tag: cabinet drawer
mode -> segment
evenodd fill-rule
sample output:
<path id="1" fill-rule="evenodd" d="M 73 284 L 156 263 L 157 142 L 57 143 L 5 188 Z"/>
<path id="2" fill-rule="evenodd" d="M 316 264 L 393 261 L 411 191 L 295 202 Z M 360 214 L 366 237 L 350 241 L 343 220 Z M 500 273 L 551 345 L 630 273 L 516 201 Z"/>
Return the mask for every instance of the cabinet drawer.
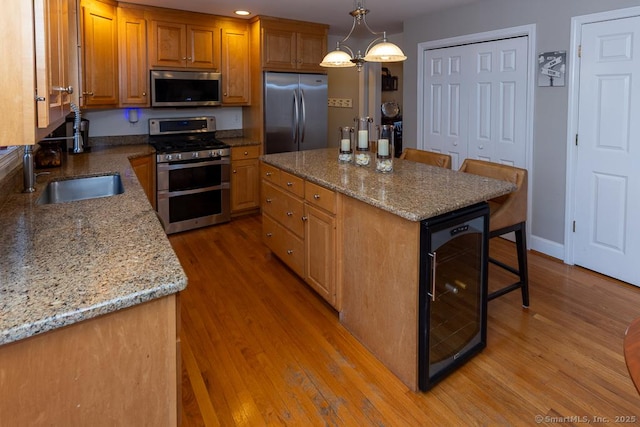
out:
<path id="1" fill-rule="evenodd" d="M 280 169 L 267 164 L 261 162 L 260 167 L 261 174 L 261 178 L 266 181 L 271 182 L 277 185 L 280 185 Z"/>
<path id="2" fill-rule="evenodd" d="M 251 159 L 258 158 L 260 154 L 260 145 L 253 145 L 247 146 L 231 147 L 231 157 L 232 161 L 247 159 Z"/>
<path id="3" fill-rule="evenodd" d="M 336 192 L 311 182 L 305 181 L 305 200 L 311 204 L 334 214 L 336 213 Z"/>
<path id="4" fill-rule="evenodd" d="M 293 270 L 297 274 L 301 277 L 304 277 L 304 242 L 292 233 L 287 230 L 269 215 L 263 214 L 262 218 L 263 222 L 263 241 L 271 250 L 279 258 Z"/>
<path id="5" fill-rule="evenodd" d="M 304 212 L 304 204 L 303 200 L 285 192 L 285 191 L 266 182 L 263 182 L 263 203 L 262 207 L 264 212 L 268 214 L 286 228 L 301 238 L 304 236 L 304 223 L 302 219 Z"/>
<path id="6" fill-rule="evenodd" d="M 305 197 L 304 196 L 304 179 L 293 175 L 284 171 L 280 171 L 280 186 L 287 191 L 301 198 Z"/>

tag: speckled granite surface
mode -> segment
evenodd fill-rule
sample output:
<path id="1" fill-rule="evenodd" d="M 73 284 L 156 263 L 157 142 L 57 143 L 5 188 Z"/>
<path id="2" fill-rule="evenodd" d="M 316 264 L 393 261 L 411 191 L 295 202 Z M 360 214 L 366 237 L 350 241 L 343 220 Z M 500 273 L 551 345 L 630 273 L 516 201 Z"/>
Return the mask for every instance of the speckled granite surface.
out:
<path id="1" fill-rule="evenodd" d="M 338 162 L 338 148 L 323 149 L 263 155 L 260 160 L 313 182 L 385 210 L 412 221 L 418 221 L 429 218 L 505 194 L 514 190 L 516 186 L 511 183 L 445 169 L 405 160 L 394 159 L 393 172 L 388 174 L 377 173 L 374 165 L 363 167 Z"/>
<path id="2" fill-rule="evenodd" d="M 102 149 L 78 155 L 66 155 L 61 168 L 48 169 L 52 174 L 38 177 L 35 193 L 25 194 L 14 190 L 0 208 L 0 344 L 8 343 L 177 292 L 187 287 L 187 278 L 170 244 L 129 163 L 128 158 L 152 153 L 149 145 L 128 145 Z M 101 174 L 116 171 L 122 176 L 125 192 L 112 197 L 50 205 L 36 205 L 36 201 L 48 181 L 68 176 Z"/>

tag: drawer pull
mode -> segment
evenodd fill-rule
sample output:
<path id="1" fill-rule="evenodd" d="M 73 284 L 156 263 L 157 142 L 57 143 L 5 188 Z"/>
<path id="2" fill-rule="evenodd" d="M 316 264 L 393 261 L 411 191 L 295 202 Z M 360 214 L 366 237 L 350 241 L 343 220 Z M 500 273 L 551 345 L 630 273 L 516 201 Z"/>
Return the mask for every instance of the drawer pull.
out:
<path id="1" fill-rule="evenodd" d="M 287 186 L 291 187 L 292 185 L 293 187 L 293 182 L 287 182 Z"/>
<path id="2" fill-rule="evenodd" d="M 266 233 L 267 238 L 268 237 L 272 237 L 272 233 L 271 232 L 267 232 L 269 233 Z"/>
<path id="3" fill-rule="evenodd" d="M 244 151 L 244 155 L 247 156 L 249 154 L 248 151 Z"/>
<path id="4" fill-rule="evenodd" d="M 302 216 L 302 221 L 307 221 L 308 219 L 308 217 L 306 216 Z"/>
<path id="5" fill-rule="evenodd" d="M 287 249 L 287 254 L 292 255 L 294 251 L 290 249 L 288 251 Z"/>
<path id="6" fill-rule="evenodd" d="M 320 199 L 320 195 L 318 194 L 314 194 L 313 198 L 314 196 L 314 200 L 315 198 L 316 200 Z"/>
<path id="7" fill-rule="evenodd" d="M 289 211 L 285 214 L 290 217 L 293 216 L 293 212 Z"/>
<path id="8" fill-rule="evenodd" d="M 266 201 L 268 203 L 272 203 L 272 199 L 271 198 L 267 198 Z"/>
<path id="9" fill-rule="evenodd" d="M 266 176 L 268 177 L 272 176 L 272 172 L 266 172 Z"/>

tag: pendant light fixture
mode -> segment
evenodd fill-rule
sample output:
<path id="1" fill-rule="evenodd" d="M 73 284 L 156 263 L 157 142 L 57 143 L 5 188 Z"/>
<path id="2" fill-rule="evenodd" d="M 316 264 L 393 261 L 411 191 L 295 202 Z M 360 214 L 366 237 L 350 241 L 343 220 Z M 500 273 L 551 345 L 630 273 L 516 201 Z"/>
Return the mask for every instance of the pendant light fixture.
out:
<path id="1" fill-rule="evenodd" d="M 400 48 L 394 44 L 387 41 L 386 32 L 374 32 L 368 25 L 366 21 L 366 14 L 370 11 L 363 7 L 362 3 L 358 1 L 355 9 L 349 13 L 353 18 L 353 23 L 350 31 L 346 37 L 337 43 L 336 50 L 328 53 L 319 66 L 339 68 L 356 66 L 358 71 L 361 71 L 364 62 L 397 62 L 406 60 L 406 57 Z M 359 49 L 356 53 L 346 43 L 352 35 L 355 29 L 362 24 L 370 34 L 377 36 L 368 44 L 364 57 Z"/>

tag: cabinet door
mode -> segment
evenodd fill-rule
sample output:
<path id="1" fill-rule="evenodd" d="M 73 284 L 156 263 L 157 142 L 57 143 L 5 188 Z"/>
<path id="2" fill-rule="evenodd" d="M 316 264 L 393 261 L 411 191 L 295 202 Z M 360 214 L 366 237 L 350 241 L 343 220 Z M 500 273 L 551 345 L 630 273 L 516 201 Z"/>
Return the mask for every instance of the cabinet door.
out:
<path id="1" fill-rule="evenodd" d="M 301 71 L 323 71 L 323 68 L 319 65 L 326 53 L 327 49 L 327 35 L 323 33 L 310 33 L 300 32 L 296 34 L 296 43 L 297 59 L 296 68 Z"/>
<path id="2" fill-rule="evenodd" d="M 250 101 L 250 77 L 249 54 L 249 34 L 247 29 L 222 28 L 222 74 L 223 94 L 222 103 L 228 105 L 248 105 Z"/>
<path id="3" fill-rule="evenodd" d="M 316 290 L 326 301 L 335 306 L 336 300 L 336 221 L 334 216 L 307 204 L 305 206 L 305 244 L 306 248 L 305 277 L 306 282 Z"/>
<path id="4" fill-rule="evenodd" d="M 186 66 L 189 68 L 198 68 L 220 70 L 220 32 L 219 28 L 203 26 L 188 25 L 186 30 L 187 38 L 187 57 Z"/>
<path id="5" fill-rule="evenodd" d="M 36 93 L 40 100 L 37 103 L 37 128 L 46 128 L 53 123 L 62 121 L 69 112 L 71 99 L 69 94 L 72 90 L 69 86 L 70 69 L 69 64 L 69 0 L 36 0 L 34 4 L 34 16 L 35 22 L 43 22 L 44 25 L 35 25 L 36 80 Z"/>
<path id="6" fill-rule="evenodd" d="M 152 155 L 137 157 L 130 160 L 131 165 L 153 208 L 155 209 L 156 205 L 156 190 L 155 181 L 156 177 L 155 166 L 155 162 Z"/>
<path id="7" fill-rule="evenodd" d="M 82 1 L 83 69 L 83 106 L 88 107 L 97 106 L 101 107 L 108 106 L 116 106 L 118 102 L 118 69 L 116 8 L 112 5 L 95 1 Z"/>
<path id="8" fill-rule="evenodd" d="M 263 55 L 262 64 L 263 68 L 286 70 L 295 70 L 296 66 L 296 33 L 287 30 L 263 29 Z"/>
<path id="9" fill-rule="evenodd" d="M 149 99 L 147 95 L 149 76 L 147 66 L 147 35 L 146 22 L 143 11 L 118 8 L 118 15 L 119 65 L 120 106 L 137 106 L 144 107 L 149 106 Z"/>
<path id="10" fill-rule="evenodd" d="M 185 67 L 187 55 L 186 54 L 186 25 L 179 23 L 152 20 L 151 25 L 151 40 L 149 56 L 150 67 Z"/>
<path id="11" fill-rule="evenodd" d="M 240 211 L 255 209 L 259 207 L 260 200 L 259 179 L 259 162 L 258 157 L 260 150 L 259 146 L 250 146 L 248 147 L 232 147 L 232 154 L 231 195 L 231 209 L 232 213 Z"/>

